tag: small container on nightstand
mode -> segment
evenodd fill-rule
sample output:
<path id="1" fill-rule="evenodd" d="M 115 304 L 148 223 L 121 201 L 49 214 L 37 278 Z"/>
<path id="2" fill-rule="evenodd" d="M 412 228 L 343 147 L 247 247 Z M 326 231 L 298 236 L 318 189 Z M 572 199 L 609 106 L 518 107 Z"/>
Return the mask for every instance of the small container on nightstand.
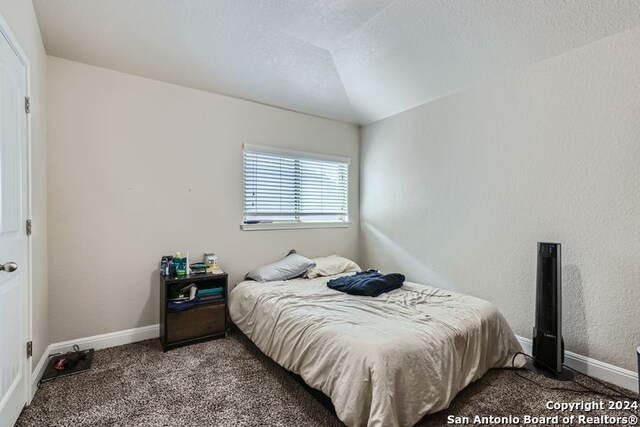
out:
<path id="1" fill-rule="evenodd" d="M 213 274 L 207 273 L 182 276 L 160 276 L 160 339 L 164 351 L 183 346 L 216 338 L 226 337 L 228 313 L 227 302 L 228 274 Z M 195 285 L 198 290 L 195 300 L 179 303 L 181 290 L 185 289 L 191 285 Z"/>

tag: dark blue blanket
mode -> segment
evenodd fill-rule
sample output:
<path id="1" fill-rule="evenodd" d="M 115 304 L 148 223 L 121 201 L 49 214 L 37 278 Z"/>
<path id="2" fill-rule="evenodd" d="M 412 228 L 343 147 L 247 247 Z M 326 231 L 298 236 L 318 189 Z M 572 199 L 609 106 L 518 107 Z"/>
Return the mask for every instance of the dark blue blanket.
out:
<path id="1" fill-rule="evenodd" d="M 376 297 L 382 294 L 402 287 L 405 277 L 404 275 L 396 273 L 384 275 L 374 270 L 359 272 L 351 276 L 345 276 L 328 281 L 327 286 L 335 290 L 355 295 L 362 295 Z"/>

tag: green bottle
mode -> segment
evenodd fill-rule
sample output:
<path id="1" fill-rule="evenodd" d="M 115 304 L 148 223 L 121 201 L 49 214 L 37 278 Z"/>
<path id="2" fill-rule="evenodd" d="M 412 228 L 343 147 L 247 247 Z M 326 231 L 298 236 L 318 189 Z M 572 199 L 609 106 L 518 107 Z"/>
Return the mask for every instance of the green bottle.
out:
<path id="1" fill-rule="evenodd" d="M 173 261 L 175 265 L 176 276 L 181 276 L 186 275 L 186 258 L 183 258 L 180 252 L 177 252 L 174 257 Z"/>

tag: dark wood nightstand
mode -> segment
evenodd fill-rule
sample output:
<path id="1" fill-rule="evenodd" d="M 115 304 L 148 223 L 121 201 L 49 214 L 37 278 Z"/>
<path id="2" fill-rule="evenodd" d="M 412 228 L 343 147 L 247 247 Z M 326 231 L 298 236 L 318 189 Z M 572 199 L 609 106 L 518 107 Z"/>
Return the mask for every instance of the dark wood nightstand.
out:
<path id="1" fill-rule="evenodd" d="M 180 276 L 160 276 L 160 339 L 164 351 L 183 346 L 216 338 L 226 337 L 228 329 L 228 310 L 227 303 L 228 277 L 226 273 L 216 275 L 209 273 Z M 170 301 L 179 290 L 191 284 L 195 284 L 200 292 L 212 298 L 204 301 L 199 301 L 182 311 L 172 311 L 169 305 Z"/>

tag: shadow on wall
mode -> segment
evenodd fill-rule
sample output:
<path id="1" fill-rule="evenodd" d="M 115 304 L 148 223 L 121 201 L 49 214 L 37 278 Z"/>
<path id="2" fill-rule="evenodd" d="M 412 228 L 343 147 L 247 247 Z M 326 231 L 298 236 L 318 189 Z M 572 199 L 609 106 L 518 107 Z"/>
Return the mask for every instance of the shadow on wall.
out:
<path id="1" fill-rule="evenodd" d="M 455 287 L 451 286 L 446 280 L 436 274 L 432 269 L 369 222 L 361 220 L 361 225 L 362 239 L 370 239 L 371 243 L 360 247 L 375 248 L 376 253 L 372 253 L 369 249 L 364 258 L 367 264 L 360 267 L 364 268 L 375 268 L 387 273 L 395 272 L 404 274 L 409 281 L 455 291 Z"/>
<path id="2" fill-rule="evenodd" d="M 160 281 L 159 270 L 157 268 L 151 272 L 149 281 L 150 283 L 149 294 L 137 323 L 137 327 L 146 326 L 152 324 L 159 323 L 159 313 Z M 149 319 L 154 319 L 150 324 Z"/>
<path id="3" fill-rule="evenodd" d="M 562 293 L 563 299 L 562 308 L 563 326 L 562 331 L 566 349 L 584 355 L 589 355 L 588 338 L 588 331 L 584 292 L 584 286 L 582 280 L 581 273 L 577 265 L 562 265 L 563 272 Z"/>

